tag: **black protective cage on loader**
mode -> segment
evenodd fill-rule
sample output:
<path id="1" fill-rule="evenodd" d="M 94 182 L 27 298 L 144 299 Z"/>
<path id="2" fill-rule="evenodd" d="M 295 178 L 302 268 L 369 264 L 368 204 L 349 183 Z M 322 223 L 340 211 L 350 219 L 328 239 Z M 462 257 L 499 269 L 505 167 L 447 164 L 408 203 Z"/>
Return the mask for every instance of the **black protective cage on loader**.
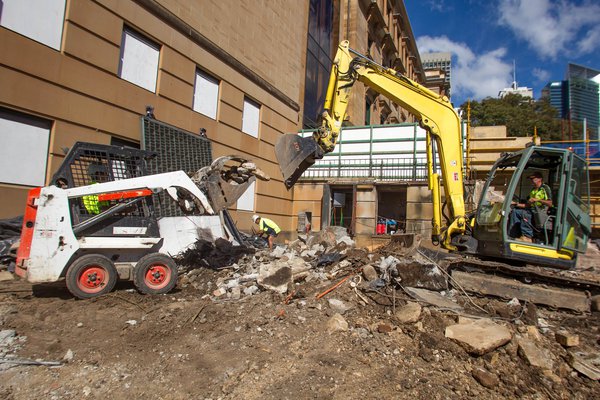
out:
<path id="1" fill-rule="evenodd" d="M 61 166 L 52 179 L 52 184 L 62 188 L 76 187 L 144 176 L 148 175 L 147 161 L 156 158 L 156 153 L 148 151 L 125 147 L 81 142 L 76 142 L 67 155 Z M 114 228 L 118 226 L 147 228 L 142 236 L 154 237 L 159 235 L 154 204 L 152 197 L 141 197 L 119 203 L 114 201 L 108 202 L 102 202 L 102 212 L 95 213 L 90 211 L 89 201 L 97 201 L 97 199 L 90 200 L 88 195 L 70 200 L 70 206 L 73 229 L 77 236 L 114 236 Z"/>

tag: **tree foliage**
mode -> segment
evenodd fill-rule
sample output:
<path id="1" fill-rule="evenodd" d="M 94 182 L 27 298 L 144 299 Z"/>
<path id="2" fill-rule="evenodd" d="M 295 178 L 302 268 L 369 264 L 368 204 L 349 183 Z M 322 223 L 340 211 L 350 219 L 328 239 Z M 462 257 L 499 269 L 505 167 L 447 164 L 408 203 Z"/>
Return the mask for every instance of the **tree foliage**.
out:
<path id="1" fill-rule="evenodd" d="M 569 140 L 569 130 L 568 123 L 559 119 L 557 110 L 550 105 L 549 99 L 545 98 L 535 101 L 517 94 L 509 94 L 502 98 L 487 98 L 481 101 L 471 101 L 471 126 L 492 126 L 505 125 L 507 129 L 507 134 L 514 137 L 533 136 L 535 127 L 542 141 L 561 140 Z M 572 140 L 581 139 L 581 128 L 579 123 L 572 123 Z M 466 117 L 467 101 L 460 107 Z"/>

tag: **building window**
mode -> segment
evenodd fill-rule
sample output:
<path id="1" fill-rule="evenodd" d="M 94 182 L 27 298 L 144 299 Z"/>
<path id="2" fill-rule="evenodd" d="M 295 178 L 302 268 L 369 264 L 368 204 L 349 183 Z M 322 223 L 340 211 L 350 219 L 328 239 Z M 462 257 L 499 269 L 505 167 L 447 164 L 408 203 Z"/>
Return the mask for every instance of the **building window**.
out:
<path id="1" fill-rule="evenodd" d="M 219 89 L 219 81 L 211 76 L 202 71 L 198 70 L 196 73 L 195 85 L 194 89 L 193 110 L 211 118 L 216 120 L 218 103 Z"/>
<path id="2" fill-rule="evenodd" d="M 329 74 L 332 63 L 333 41 L 332 37 L 333 31 L 333 0 L 310 0 L 308 31 L 308 39 L 305 82 L 303 129 L 312 129 L 318 127 L 318 121 L 323 107 L 329 78 Z"/>
<path id="3" fill-rule="evenodd" d="M 123 33 L 121 48 L 121 57 L 119 69 L 119 76 L 123 79 L 135 84 L 152 92 L 156 92 L 156 87 L 160 47 L 152 41 L 129 29 L 125 29 Z"/>
<path id="4" fill-rule="evenodd" d="M 8 110 L 0 109 L 0 141 L 1 145 L 0 150 L 0 182 L 5 183 L 32 186 L 43 186 L 45 183 L 51 122 Z"/>
<path id="5" fill-rule="evenodd" d="M 255 192 L 256 182 L 252 182 L 244 193 L 237 201 L 237 209 L 247 211 L 254 211 L 254 204 Z"/>
<path id="6" fill-rule="evenodd" d="M 253 101 L 245 97 L 244 102 L 244 106 L 242 120 L 242 130 L 243 132 L 255 137 L 258 137 L 259 130 L 260 116 L 260 105 Z"/>
<path id="7" fill-rule="evenodd" d="M 57 50 L 60 50 L 61 45 L 65 8 L 65 0 L 31 0 L 27 1 L 19 0 L 2 0 L 0 3 L 0 25 L 27 37 Z"/>

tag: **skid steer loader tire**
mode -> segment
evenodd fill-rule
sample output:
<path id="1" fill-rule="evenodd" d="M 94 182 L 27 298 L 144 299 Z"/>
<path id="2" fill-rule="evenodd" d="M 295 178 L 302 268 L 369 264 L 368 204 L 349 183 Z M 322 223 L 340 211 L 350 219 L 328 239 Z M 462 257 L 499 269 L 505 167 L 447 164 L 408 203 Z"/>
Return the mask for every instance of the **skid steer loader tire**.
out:
<path id="1" fill-rule="evenodd" d="M 162 294 L 171 291 L 175 286 L 177 282 L 177 264 L 168 256 L 161 253 L 150 253 L 139 260 L 134 269 L 134 283 L 136 287 L 141 293 L 148 294 Z"/>
<path id="2" fill-rule="evenodd" d="M 81 299 L 87 299 L 103 295 L 112 291 L 118 279 L 118 273 L 113 262 L 108 258 L 99 254 L 89 254 L 78 258 L 69 266 L 66 275 L 66 284 L 69 291 L 75 296 Z"/>

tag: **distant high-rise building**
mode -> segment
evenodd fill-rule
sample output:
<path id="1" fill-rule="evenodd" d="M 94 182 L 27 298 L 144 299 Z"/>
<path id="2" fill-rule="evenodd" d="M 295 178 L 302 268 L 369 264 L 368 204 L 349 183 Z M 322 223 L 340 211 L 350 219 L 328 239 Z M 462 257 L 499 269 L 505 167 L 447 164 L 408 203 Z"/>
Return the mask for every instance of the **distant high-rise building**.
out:
<path id="1" fill-rule="evenodd" d="M 533 99 L 533 89 L 526 87 L 519 87 L 517 83 L 516 76 L 516 66 L 513 60 L 513 81 L 510 87 L 502 89 L 503 90 L 499 91 L 498 98 L 502 98 L 509 94 L 518 94 L 529 99 Z"/>
<path id="2" fill-rule="evenodd" d="M 549 98 L 550 105 L 558 111 L 558 117 L 561 119 L 568 119 L 568 97 L 566 96 L 568 92 L 565 88 L 567 84 L 567 81 L 555 81 L 547 84 L 542 90 L 542 98 Z"/>
<path id="3" fill-rule="evenodd" d="M 599 138 L 600 116 L 600 71 L 590 68 L 571 63 L 569 63 L 564 81 L 556 81 L 548 83 L 542 91 L 542 97 L 549 97 L 551 105 L 558 110 L 561 119 L 583 122 L 585 120 L 590 133 L 589 139 L 595 139 Z"/>
<path id="4" fill-rule="evenodd" d="M 435 90 L 440 94 L 450 97 L 451 77 L 451 52 L 433 52 L 429 53 L 421 54 L 421 59 L 422 65 L 427 77 L 427 81 L 431 81 L 436 86 L 440 86 L 439 90 Z M 434 81 L 440 80 L 442 78 L 444 82 L 439 82 L 441 85 Z"/>

